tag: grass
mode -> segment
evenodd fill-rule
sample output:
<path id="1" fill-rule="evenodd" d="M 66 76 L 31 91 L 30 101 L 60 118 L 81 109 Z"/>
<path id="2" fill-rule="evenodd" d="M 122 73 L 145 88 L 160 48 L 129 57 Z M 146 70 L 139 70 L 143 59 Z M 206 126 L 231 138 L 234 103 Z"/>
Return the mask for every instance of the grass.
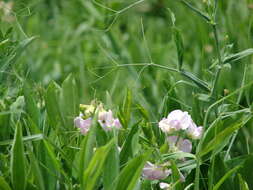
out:
<path id="1" fill-rule="evenodd" d="M 92 0 L 88 1 L 76 1 L 19 0 L 15 1 L 0 1 L 0 174 L 0 190 L 19 190 L 28 189 L 45 190 L 64 189 L 68 190 L 93 189 L 118 190 L 159 189 L 159 182 L 165 182 L 171 185 L 172 189 L 203 189 L 242 190 L 253 189 L 251 165 L 253 161 L 252 150 L 252 114 L 253 90 L 252 76 L 253 13 L 253 0 L 244 0 L 239 2 L 235 0 L 226 1 L 212 0 L 200 1 L 181 0 L 171 1 L 157 0 L 123 1 L 119 0 L 105 1 Z M 172 152 L 166 141 L 166 135 L 158 128 L 158 122 L 176 108 L 189 112 L 196 123 L 204 127 L 204 136 L 199 140 L 194 140 L 192 153 Z M 99 100 L 119 118 L 123 129 L 105 132 L 94 118 L 89 134 L 83 135 L 74 127 L 73 119 L 79 114 L 79 104 L 88 104 L 95 99 Z M 142 169 L 147 161 L 158 164 L 170 163 L 166 168 L 172 170 L 172 175 L 161 180 L 147 180 L 142 175 Z M 181 174 L 185 177 L 185 181 L 181 181 Z"/>

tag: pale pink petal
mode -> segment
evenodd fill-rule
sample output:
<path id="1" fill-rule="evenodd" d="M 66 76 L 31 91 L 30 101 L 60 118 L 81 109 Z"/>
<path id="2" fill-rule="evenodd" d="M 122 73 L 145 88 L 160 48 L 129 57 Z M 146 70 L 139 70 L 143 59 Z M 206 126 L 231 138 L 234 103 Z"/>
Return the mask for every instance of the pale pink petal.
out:
<path id="1" fill-rule="evenodd" d="M 119 128 L 123 127 L 122 126 L 118 118 L 114 119 L 114 126 L 119 129 Z"/>
<path id="2" fill-rule="evenodd" d="M 163 167 L 154 165 L 152 163 L 148 162 L 147 162 L 144 167 L 143 169 L 143 173 L 142 174 L 144 178 L 151 180 L 158 180 L 166 178 L 167 176 L 171 174 L 171 170 L 165 169 Z"/>
<path id="3" fill-rule="evenodd" d="M 185 139 L 183 140 L 178 144 L 179 148 L 179 150 L 184 151 L 182 152 L 190 153 L 192 149 L 192 145 L 191 141 L 187 140 L 189 139 Z"/>
<path id="4" fill-rule="evenodd" d="M 199 126 L 201 127 L 196 127 L 196 125 L 191 127 L 190 127 L 187 132 L 189 137 L 193 139 L 200 139 L 202 137 L 203 133 L 203 127 Z"/>
<path id="5" fill-rule="evenodd" d="M 168 122 L 170 123 L 169 124 L 171 128 L 172 128 L 176 131 L 180 130 L 181 128 L 181 122 L 178 120 L 172 120 Z"/>
<path id="6" fill-rule="evenodd" d="M 77 117 L 74 119 L 74 123 L 75 127 L 80 128 L 82 124 L 81 124 L 83 120 L 81 117 Z"/>
<path id="7" fill-rule="evenodd" d="M 89 130 L 90 127 L 92 123 L 92 119 L 90 118 L 89 118 L 85 120 L 80 117 L 76 117 L 74 120 L 74 123 L 76 127 L 80 129 L 80 131 L 82 134 L 86 134 Z"/>

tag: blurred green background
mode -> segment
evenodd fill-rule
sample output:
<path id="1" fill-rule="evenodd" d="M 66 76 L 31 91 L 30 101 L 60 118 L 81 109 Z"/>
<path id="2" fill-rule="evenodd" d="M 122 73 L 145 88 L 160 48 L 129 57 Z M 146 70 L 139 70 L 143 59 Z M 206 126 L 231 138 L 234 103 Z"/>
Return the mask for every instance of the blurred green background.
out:
<path id="1" fill-rule="evenodd" d="M 176 74 L 156 68 L 136 66 L 116 67 L 117 64 L 152 63 L 176 68 L 177 62 L 176 47 L 172 38 L 171 27 L 171 21 L 169 9 L 175 13 L 177 26 L 181 31 L 185 46 L 184 69 L 192 72 L 197 76 L 211 84 L 215 71 L 208 69 L 216 59 L 213 34 L 210 25 L 178 1 L 172 0 L 127 1 L 119 0 L 94 1 L 82 0 L 69 1 L 63 0 L 19 0 L 15 1 L 1 1 L 0 7 L 1 19 L 1 30 L 4 35 L 11 26 L 12 30 L 8 36 L 9 42 L 1 46 L 1 91 L 4 97 L 18 95 L 17 87 L 22 86 L 24 80 L 33 83 L 35 92 L 39 93 L 52 80 L 61 83 L 69 73 L 73 73 L 78 85 L 80 102 L 87 103 L 95 97 L 105 102 L 107 90 L 115 104 L 121 102 L 127 87 L 133 90 L 135 98 L 150 110 L 156 116 L 170 86 L 181 80 L 188 80 Z M 253 41 L 253 0 L 230 0 L 228 1 L 219 1 L 218 16 L 218 26 L 219 38 L 222 48 L 233 53 L 252 47 Z M 243 77 L 244 65 L 247 64 L 246 82 L 252 80 L 253 75 L 252 68 L 253 60 L 250 56 L 224 68 L 219 82 L 219 91 L 222 96 L 224 88 L 230 92 L 239 87 Z M 187 110 L 193 105 L 192 94 L 200 91 L 182 83 L 178 85 L 171 98 L 176 97 L 176 102 L 181 102 Z M 7 67 L 3 67 L 5 61 L 19 42 L 33 36 L 37 36 L 15 62 Z M 207 13 L 212 1 L 204 0 L 188 1 Z M 251 104 L 250 91 L 242 100 L 245 105 Z"/>

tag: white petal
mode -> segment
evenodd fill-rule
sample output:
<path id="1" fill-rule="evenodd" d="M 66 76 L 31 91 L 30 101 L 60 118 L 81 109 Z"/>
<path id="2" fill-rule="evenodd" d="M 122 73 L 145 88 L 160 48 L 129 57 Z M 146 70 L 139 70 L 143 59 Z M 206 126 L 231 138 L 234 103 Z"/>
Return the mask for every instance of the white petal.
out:
<path id="1" fill-rule="evenodd" d="M 166 189 L 170 188 L 170 184 L 165 183 L 161 182 L 162 183 L 159 183 L 160 188 L 162 189 Z"/>

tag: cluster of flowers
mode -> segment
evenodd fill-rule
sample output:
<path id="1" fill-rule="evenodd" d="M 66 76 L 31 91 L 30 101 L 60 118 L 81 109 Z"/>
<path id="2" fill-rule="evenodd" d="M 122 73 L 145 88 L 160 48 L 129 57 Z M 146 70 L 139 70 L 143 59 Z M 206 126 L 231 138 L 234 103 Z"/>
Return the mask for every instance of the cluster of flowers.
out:
<path id="1" fill-rule="evenodd" d="M 201 138 L 203 130 L 203 127 L 197 127 L 197 126 L 193 121 L 191 117 L 188 113 L 189 112 L 184 112 L 180 110 L 174 110 L 166 117 L 168 118 L 163 118 L 159 123 L 159 127 L 160 127 L 162 131 L 168 134 L 171 134 L 176 131 L 184 130 L 189 137 L 193 139 L 197 139 Z"/>
<path id="2" fill-rule="evenodd" d="M 121 124 L 118 118 L 114 118 L 113 115 L 112 111 L 110 110 L 107 111 L 104 109 L 102 104 L 96 105 L 95 101 L 90 104 L 92 105 L 85 105 L 81 104 L 80 107 L 80 111 L 81 109 L 80 115 L 74 119 L 74 123 L 77 128 L 80 129 L 80 132 L 85 135 L 89 130 L 92 124 L 93 116 L 96 108 L 98 111 L 98 121 L 100 125 L 105 131 L 109 131 L 113 129 L 113 128 L 117 128 L 117 129 L 121 128 Z"/>
<path id="3" fill-rule="evenodd" d="M 176 151 L 180 151 L 190 153 L 192 149 L 192 143 L 189 139 L 184 139 L 178 135 L 174 135 L 177 134 L 182 134 L 185 136 L 187 136 L 192 139 L 200 139 L 203 133 L 203 127 L 197 127 L 197 126 L 192 119 L 188 112 L 184 112 L 180 110 L 174 110 L 166 117 L 168 118 L 163 118 L 159 123 L 159 127 L 167 136 L 168 134 L 167 140 L 171 151 L 175 152 Z M 143 177 L 149 180 L 159 180 L 164 179 L 170 175 L 171 174 L 171 170 L 166 167 L 167 166 L 161 165 L 155 165 L 149 162 L 147 162 L 143 170 Z M 161 189 L 169 189 L 170 185 L 166 183 L 161 183 L 159 184 Z M 184 177 L 185 176 L 181 175 L 181 181 L 184 181 Z"/>
<path id="4" fill-rule="evenodd" d="M 186 136 L 193 140 L 201 138 L 203 131 L 203 127 L 198 127 L 194 122 L 188 112 L 184 112 L 180 110 L 174 110 L 166 117 L 168 118 L 163 118 L 159 123 L 159 128 L 167 135 L 167 139 L 170 149 L 170 151 L 174 152 L 179 151 L 190 153 L 192 149 L 192 143 L 189 139 L 185 139 L 179 136 L 181 135 Z M 79 128 L 82 134 L 86 134 L 89 130 L 91 126 L 95 110 L 98 110 L 98 121 L 102 128 L 106 131 L 112 130 L 114 128 L 118 129 L 122 127 L 118 118 L 114 118 L 111 110 L 106 111 L 101 103 L 97 104 L 96 102 L 93 102 L 89 105 L 80 105 L 80 115 L 74 119 L 74 123 L 77 128 Z M 149 180 L 159 180 L 167 178 L 172 172 L 170 168 L 168 170 L 169 162 L 162 165 L 157 165 L 147 162 L 143 169 L 142 176 Z M 170 184 L 164 183 L 160 183 L 160 189 L 170 189 Z M 181 181 L 185 181 L 184 176 L 180 173 L 181 177 Z"/>

